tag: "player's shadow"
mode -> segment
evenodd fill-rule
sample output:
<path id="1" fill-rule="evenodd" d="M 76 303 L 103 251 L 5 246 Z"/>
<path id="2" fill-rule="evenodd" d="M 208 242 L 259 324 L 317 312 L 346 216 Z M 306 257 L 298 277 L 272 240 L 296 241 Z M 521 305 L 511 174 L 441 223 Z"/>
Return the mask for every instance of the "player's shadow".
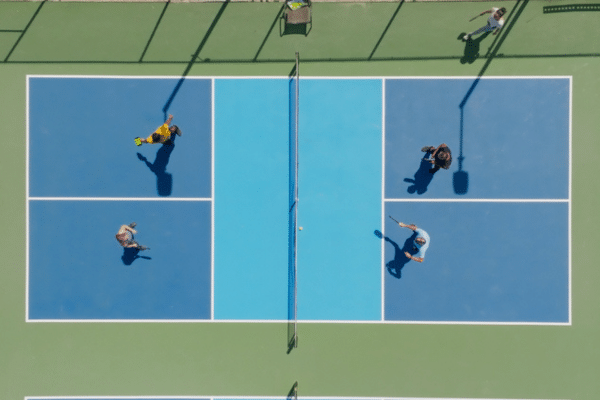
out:
<path id="1" fill-rule="evenodd" d="M 135 248 L 124 248 L 123 254 L 121 258 L 124 264 L 127 265 L 131 265 L 136 259 L 140 258 L 148 260 L 151 260 L 151 257 L 144 256 L 140 256 L 139 253 L 141 251 Z"/>
<path id="2" fill-rule="evenodd" d="M 407 252 L 412 253 L 414 247 L 413 243 L 417 236 L 417 233 L 415 232 L 405 241 L 402 248 L 395 242 L 388 237 L 384 237 L 380 231 L 377 230 L 373 233 L 378 237 L 388 242 L 393 246 L 395 251 L 394 255 L 394 259 L 386 263 L 386 268 L 389 273 L 396 278 L 399 279 L 401 278 L 401 271 L 404 266 L 411 260 L 404 253 Z"/>
<path id="3" fill-rule="evenodd" d="M 465 46 L 463 55 L 460 60 L 461 64 L 472 64 L 480 55 L 480 45 L 481 41 L 487 37 L 491 32 L 487 32 L 474 39 L 470 39 L 465 41 L 463 38 L 467 33 L 461 33 L 457 39 L 462 40 L 465 42 Z"/>
<path id="4" fill-rule="evenodd" d="M 405 178 L 404 181 L 411 184 L 407 189 L 408 193 L 412 194 L 416 193 L 420 195 L 425 193 L 427 189 L 433 178 L 434 174 L 429 172 L 429 171 L 433 165 L 426 159 L 429 153 L 427 153 L 425 157 L 421 159 L 420 167 L 416 172 L 413 179 Z"/>
<path id="5" fill-rule="evenodd" d="M 137 157 L 146 164 L 147 167 L 156 175 L 157 183 L 157 192 L 159 196 L 170 196 L 172 192 L 172 187 L 173 179 L 172 174 L 165 171 L 171 155 L 175 147 L 174 137 L 171 140 L 163 144 L 157 152 L 154 163 L 150 163 L 146 157 L 139 153 L 137 153 Z"/>

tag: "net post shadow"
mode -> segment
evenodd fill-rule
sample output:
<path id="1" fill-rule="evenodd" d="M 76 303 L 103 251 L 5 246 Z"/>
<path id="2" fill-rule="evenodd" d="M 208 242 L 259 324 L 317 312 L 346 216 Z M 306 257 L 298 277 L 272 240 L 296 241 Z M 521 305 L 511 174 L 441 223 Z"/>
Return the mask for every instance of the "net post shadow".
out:
<path id="1" fill-rule="evenodd" d="M 184 82 L 187 76 L 198 58 L 200 53 L 208 40 L 212 32 L 216 26 L 222 15 L 229 4 L 231 0 L 225 0 L 216 15 L 198 47 L 192 56 L 186 67 L 169 98 L 163 107 L 163 116 L 166 121 L 168 112 L 171 105 L 173 101 Z M 207 61 L 210 59 L 206 59 Z"/>
<path id="2" fill-rule="evenodd" d="M 462 164 L 465 158 L 463 154 L 464 128 L 464 109 L 469 99 L 483 76 L 498 53 L 499 49 L 527 5 L 530 0 L 518 0 L 511 12 L 507 18 L 507 28 L 495 39 L 486 56 L 486 61 L 476 78 L 459 105 L 460 115 L 460 151 L 458 159 L 459 165 L 459 170 L 454 173 L 453 178 L 453 187 L 456 194 L 462 195 L 467 193 L 469 184 L 467 172 L 462 170 Z"/>

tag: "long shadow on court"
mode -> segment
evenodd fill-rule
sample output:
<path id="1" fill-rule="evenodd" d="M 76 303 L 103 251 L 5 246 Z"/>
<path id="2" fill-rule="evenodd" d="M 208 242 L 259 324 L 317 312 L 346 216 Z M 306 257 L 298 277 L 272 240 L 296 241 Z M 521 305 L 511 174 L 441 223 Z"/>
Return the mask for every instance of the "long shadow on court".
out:
<path id="1" fill-rule="evenodd" d="M 230 0 L 225 0 L 221 6 L 209 28 L 206 33 L 193 55 L 192 53 L 191 59 L 188 63 L 180 79 L 162 109 L 163 113 L 164 120 L 168 119 L 167 118 L 168 112 L 171 105 L 174 99 L 179 91 L 185 80 L 190 71 L 198 58 L 207 41 L 230 2 Z"/>
<path id="2" fill-rule="evenodd" d="M 137 157 L 146 164 L 147 167 L 156 175 L 157 185 L 157 191 L 158 195 L 163 197 L 170 196 L 172 192 L 173 177 L 171 173 L 165 172 L 172 153 L 175 147 L 174 137 L 171 141 L 162 145 L 157 152 L 154 163 L 150 163 L 147 158 L 138 152 Z"/>
<path id="3" fill-rule="evenodd" d="M 459 105 L 460 115 L 460 126 L 459 130 L 460 140 L 460 151 L 458 159 L 459 170 L 454 173 L 453 180 L 453 186 L 456 194 L 463 195 L 467 193 L 469 186 L 468 173 L 463 170 L 463 162 L 465 158 L 463 154 L 464 113 L 464 109 L 470 97 L 476 88 L 483 76 L 498 53 L 501 46 L 527 5 L 530 0 L 518 0 L 515 6 L 507 17 L 505 24 L 506 26 L 494 40 L 486 55 L 486 61 L 476 78 Z M 469 45 L 469 41 L 467 41 L 467 46 Z"/>

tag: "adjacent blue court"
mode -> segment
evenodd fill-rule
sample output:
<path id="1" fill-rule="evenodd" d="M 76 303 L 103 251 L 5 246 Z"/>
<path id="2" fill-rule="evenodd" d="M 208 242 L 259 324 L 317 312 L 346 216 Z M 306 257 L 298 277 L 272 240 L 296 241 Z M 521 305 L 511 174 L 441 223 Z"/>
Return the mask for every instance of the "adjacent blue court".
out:
<path id="1" fill-rule="evenodd" d="M 570 323 L 569 249 L 570 79 L 564 78 L 480 79 L 300 79 L 298 227 L 298 319 L 305 321 L 442 322 L 477 323 Z M 35 77 L 29 79 L 29 209 L 28 320 L 139 320 L 286 321 L 290 316 L 289 257 L 290 121 L 290 82 L 288 78 L 222 78 L 214 79 Z M 431 246 L 422 265 L 402 258 L 412 232 L 393 223 L 388 215 L 424 228 L 431 235 Z M 149 134 L 164 121 L 166 110 L 184 132 L 172 145 L 134 145 L 132 138 Z M 419 149 L 444 142 L 453 150 L 453 166 L 431 176 Z M 114 237 L 120 225 L 138 222 L 136 239 L 151 250 L 134 254 L 123 251 Z M 467 184 L 459 194 L 456 186 L 459 179 Z"/>

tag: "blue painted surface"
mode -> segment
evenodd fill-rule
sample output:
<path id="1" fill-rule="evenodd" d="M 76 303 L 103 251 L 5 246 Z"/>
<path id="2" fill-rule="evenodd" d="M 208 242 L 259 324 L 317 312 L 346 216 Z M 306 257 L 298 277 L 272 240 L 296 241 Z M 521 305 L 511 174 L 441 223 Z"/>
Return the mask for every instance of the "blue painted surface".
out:
<path id="1" fill-rule="evenodd" d="M 77 197 L 211 197 L 211 81 L 206 79 L 186 79 L 174 97 L 168 112 L 174 115 L 173 124 L 179 125 L 183 135 L 177 138 L 174 147 L 155 145 L 134 146 L 135 136 L 146 137 L 165 121 L 163 109 L 173 94 L 180 79 L 145 79 L 31 78 L 29 98 L 30 196 L 44 196 Z M 137 157 L 138 152 L 147 159 L 147 163 Z"/>
<path id="2" fill-rule="evenodd" d="M 568 198 L 569 127 L 569 79 L 481 79 L 474 87 L 472 79 L 392 79 L 386 81 L 386 97 L 385 198 L 449 198 L 456 197 L 479 198 L 541 198 L 564 199 Z M 449 170 L 440 170 L 432 178 L 427 171 L 419 173 L 422 146 L 437 146 L 442 143 L 448 144 L 453 153 L 453 162 Z M 459 107 L 463 101 L 462 130 L 464 160 L 461 167 L 468 175 L 468 192 L 462 195 L 456 195 L 452 177 L 459 169 L 461 126 L 461 111 Z M 418 185 L 407 181 L 416 179 Z"/>
<path id="3" fill-rule="evenodd" d="M 30 318 L 37 319 L 203 319 L 210 318 L 211 260 L 210 202 L 66 202 L 30 201 Z M 407 263 L 398 278 L 385 270 L 385 317 L 392 321 L 559 322 L 568 321 L 568 207 L 566 203 L 385 203 L 385 264 L 395 261 L 394 242 L 401 247 L 411 233 L 392 224 L 388 213 L 427 229 L 433 241 L 423 264 Z M 381 242 L 372 233 L 382 225 L 382 80 L 303 79 L 300 88 L 300 164 L 298 253 L 299 320 L 381 320 Z M 136 156 L 138 150 L 173 176 L 172 197 L 211 197 L 210 80 L 186 80 L 169 108 L 184 131 L 172 150 L 156 146 L 134 147 L 131 131 L 153 131 L 162 121 L 162 109 L 177 83 L 177 79 L 32 79 L 30 96 L 30 196 L 161 196 L 156 186 L 161 178 Z M 289 317 L 290 293 L 288 249 L 290 89 L 288 79 L 218 79 L 215 83 L 215 319 L 284 320 Z M 463 118 L 464 166 L 470 180 L 466 198 L 566 198 L 568 194 L 568 79 L 535 80 L 482 80 L 478 83 L 465 104 Z M 385 196 L 416 199 L 456 197 L 451 179 L 458 168 L 460 105 L 474 81 L 458 80 L 389 80 L 386 86 Z M 454 161 L 450 170 L 437 172 L 423 194 L 408 193 L 409 182 L 418 168 L 422 145 L 436 145 L 444 140 L 453 150 Z M 148 259 L 122 260 L 123 251 L 113 236 L 120 225 L 138 221 L 140 243 L 151 246 Z M 105 132 L 110 132 L 110 140 L 97 140 Z"/>
<path id="4" fill-rule="evenodd" d="M 29 318 L 34 319 L 209 319 L 211 295 L 211 202 L 121 201 L 30 201 Z M 129 257 L 114 237 L 120 226 L 137 221 L 135 240 L 151 249 L 137 254 L 151 259 Z"/>
<path id="5" fill-rule="evenodd" d="M 431 238 L 430 246 L 423 263 L 406 260 L 401 250 L 412 233 L 409 229 L 401 228 L 387 217 L 385 224 L 385 320 L 411 321 L 537 322 L 568 322 L 569 299 L 568 260 L 568 203 L 409 203 L 387 202 L 385 212 L 402 222 L 415 224 L 428 232 Z"/>
<path id="6" fill-rule="evenodd" d="M 381 245 L 372 240 L 373 229 L 381 225 L 382 126 L 382 85 L 380 80 L 300 80 L 299 206 L 298 222 L 303 229 L 298 236 L 298 307 L 299 319 L 322 320 L 377 320 L 381 318 L 381 272 L 380 267 Z"/>
<path id="7" fill-rule="evenodd" d="M 289 104 L 287 79 L 253 80 L 219 80 L 215 84 L 215 305 L 215 319 L 254 319 L 285 320 L 288 316 L 288 198 Z"/>

